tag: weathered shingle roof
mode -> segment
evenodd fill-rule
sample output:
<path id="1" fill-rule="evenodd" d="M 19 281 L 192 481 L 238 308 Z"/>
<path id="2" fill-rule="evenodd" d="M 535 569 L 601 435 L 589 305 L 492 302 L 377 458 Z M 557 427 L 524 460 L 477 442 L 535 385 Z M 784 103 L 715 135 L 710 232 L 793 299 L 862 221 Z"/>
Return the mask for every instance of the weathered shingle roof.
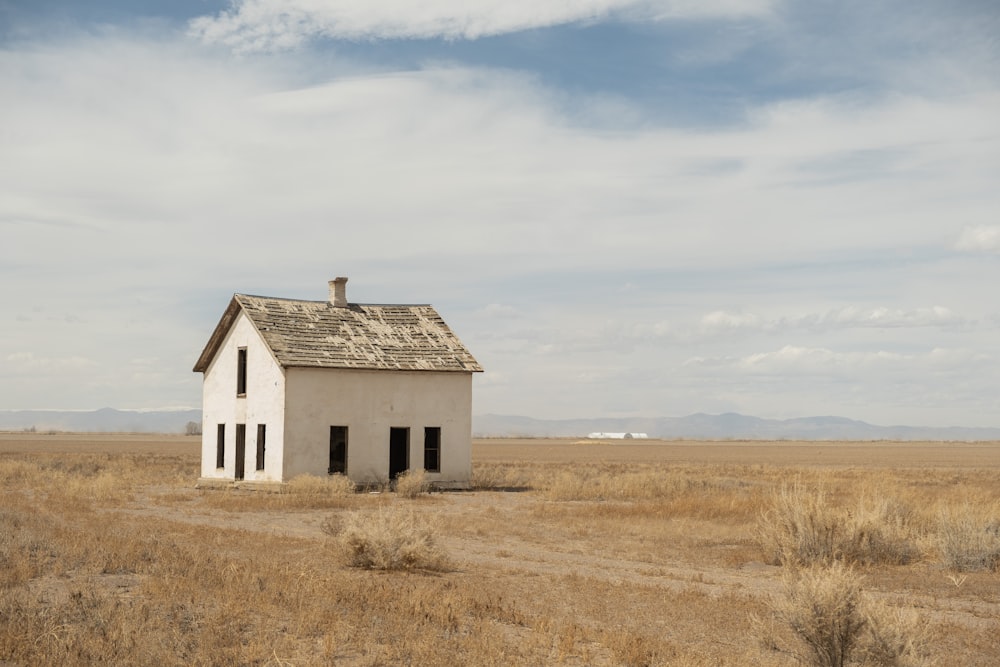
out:
<path id="1" fill-rule="evenodd" d="M 383 370 L 481 372 L 482 368 L 434 309 L 428 305 L 383 305 L 349 304 L 347 308 L 337 307 L 326 301 L 306 301 L 235 294 L 194 368 L 196 372 L 205 372 L 240 311 L 246 314 L 283 367 L 305 367 Z"/>

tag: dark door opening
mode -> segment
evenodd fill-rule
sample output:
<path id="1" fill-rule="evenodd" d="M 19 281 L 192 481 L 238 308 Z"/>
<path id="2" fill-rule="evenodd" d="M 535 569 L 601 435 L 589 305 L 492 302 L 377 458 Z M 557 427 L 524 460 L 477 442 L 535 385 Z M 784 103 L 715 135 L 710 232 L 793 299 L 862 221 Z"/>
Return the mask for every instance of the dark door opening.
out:
<path id="1" fill-rule="evenodd" d="M 330 426 L 329 454 L 329 461 L 328 474 L 346 474 L 347 470 L 347 457 L 348 427 L 344 426 Z"/>
<path id="2" fill-rule="evenodd" d="M 394 479 L 409 468 L 409 428 L 401 427 L 391 427 L 390 432 L 389 455 L 389 475 L 390 479 Z"/>
<path id="3" fill-rule="evenodd" d="M 246 428 L 246 424 L 236 424 L 235 469 L 234 479 L 238 480 L 244 480 L 245 460 Z"/>

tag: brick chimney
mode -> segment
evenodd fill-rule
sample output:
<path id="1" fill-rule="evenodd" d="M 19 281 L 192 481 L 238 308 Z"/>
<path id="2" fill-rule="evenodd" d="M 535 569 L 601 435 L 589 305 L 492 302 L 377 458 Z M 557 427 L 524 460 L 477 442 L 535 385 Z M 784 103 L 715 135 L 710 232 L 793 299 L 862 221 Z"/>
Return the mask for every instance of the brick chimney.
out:
<path id="1" fill-rule="evenodd" d="M 333 280 L 329 281 L 329 299 L 331 304 L 335 307 L 344 308 L 348 307 L 346 295 L 346 284 L 348 281 L 348 277 L 338 277 Z"/>

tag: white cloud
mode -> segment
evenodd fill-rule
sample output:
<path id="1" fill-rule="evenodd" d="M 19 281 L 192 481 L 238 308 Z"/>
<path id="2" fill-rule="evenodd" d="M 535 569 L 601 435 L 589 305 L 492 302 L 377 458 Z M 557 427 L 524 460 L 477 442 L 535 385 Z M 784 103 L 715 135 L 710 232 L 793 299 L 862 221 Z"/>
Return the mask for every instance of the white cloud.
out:
<path id="1" fill-rule="evenodd" d="M 1000 225 L 977 225 L 964 228 L 955 244 L 956 249 L 961 251 L 974 252 L 1000 253 Z"/>
<path id="2" fill-rule="evenodd" d="M 811 348 L 787 345 L 776 351 L 752 354 L 737 361 L 736 367 L 748 373 L 765 375 L 776 374 L 809 374 L 839 372 L 851 357 L 847 355 L 837 354 L 828 349 L 820 348 Z"/>
<path id="3" fill-rule="evenodd" d="M 911 327 L 946 326 L 961 324 L 964 320 L 943 305 L 911 310 L 893 309 L 882 307 L 867 309 L 852 307 L 830 312 L 819 318 L 818 326 L 822 326 L 827 322 L 847 327 L 864 327 L 887 328 Z"/>
<path id="4" fill-rule="evenodd" d="M 731 372 L 754 376 L 796 377 L 807 376 L 821 376 L 858 379 L 879 377 L 883 382 L 887 374 L 911 374 L 917 372 L 957 372 L 961 369 L 970 369 L 976 365 L 993 364 L 991 355 L 968 349 L 955 349 L 935 348 L 921 353 L 903 353 L 887 350 L 852 352 L 835 351 L 828 348 L 786 345 L 777 350 L 753 353 L 738 357 L 691 357 L 684 362 L 683 367 L 700 368 L 712 373 Z"/>
<path id="5" fill-rule="evenodd" d="M 753 16 L 767 14 L 776 0 L 575 0 L 571 2 L 559 0 L 430 0 L 418 3 L 402 0 L 235 0 L 232 8 L 216 15 L 197 18 L 191 22 L 190 32 L 206 42 L 223 44 L 238 52 L 277 51 L 293 48 L 313 38 L 370 39 L 427 38 L 468 39 L 563 24 L 599 20 L 615 14 L 633 20 L 657 20 Z"/>
<path id="6" fill-rule="evenodd" d="M 83 388 L 62 383 L 0 387 L 0 404 L 119 405 L 197 404 L 200 381 L 189 369 L 233 290 L 324 299 L 326 278 L 347 273 L 357 300 L 429 301 L 458 311 L 444 316 L 497 379 L 481 409 L 561 417 L 594 412 L 597 398 L 573 386 L 572 377 L 609 378 L 599 394 L 622 396 L 653 415 L 718 405 L 764 414 L 767 401 L 786 400 L 759 390 L 757 381 L 857 377 L 852 405 L 872 410 L 896 389 L 885 378 L 902 378 L 918 397 L 934 387 L 962 397 L 946 405 L 957 422 L 992 419 L 969 395 L 996 396 L 996 374 L 950 349 L 998 353 L 995 333 L 977 326 L 997 309 L 988 289 L 1000 268 L 946 252 L 960 229 L 994 229 L 999 201 L 995 184 L 998 95 L 990 91 L 933 100 L 891 97 L 860 105 L 825 99 L 761 106 L 743 126 L 678 128 L 652 123 L 585 126 L 562 115 L 565 100 L 528 75 L 458 66 L 397 73 L 337 75 L 307 86 L 281 70 L 316 66 L 308 60 L 220 58 L 184 44 L 105 38 L 0 51 L 0 155 L 0 301 L 0 356 L 6 368 L 44 367 L 43 359 L 94 360 L 103 372 Z M 805 413 L 828 411 L 823 390 L 798 382 L 793 404 Z M 966 373 L 960 383 L 929 383 L 950 366 Z M 622 367 L 643 369 L 630 385 L 614 379 Z M 606 285 L 607 276 L 619 276 L 629 291 Z M 154 355 L 163 364 L 133 362 Z M 6 358 L 31 349 L 38 356 Z"/>
<path id="7" fill-rule="evenodd" d="M 701 330 L 707 332 L 726 331 L 730 331 L 742 329 L 758 329 L 765 325 L 760 318 L 753 314 L 731 313 L 724 311 L 717 311 L 706 314 L 701 318 L 700 325 Z"/>
<path id="8" fill-rule="evenodd" d="M 46 374 L 77 373 L 91 370 L 99 364 L 95 361 L 88 358 L 77 356 L 64 357 L 38 356 L 33 352 L 17 352 L 6 355 L 8 370 L 12 375 L 19 375 L 39 373 Z"/>
<path id="9" fill-rule="evenodd" d="M 953 144 L 940 130 L 926 144 L 925 105 L 893 101 L 884 107 L 783 115 L 737 130 L 685 130 L 648 126 L 602 132 L 572 124 L 558 112 L 551 93 L 531 78 L 506 72 L 459 67 L 339 78 L 306 88 L 275 81 L 277 64 L 212 61 L 171 45 L 102 41 L 99 49 L 85 39 L 76 45 L 4 56 L 3 85 L 11 100 L 0 109 L 6 159 L 0 166 L 0 222 L 12 223 L 6 254 L 40 257 L 61 251 L 38 220 L 61 224 L 64 244 L 105 243 L 111 257 L 138 245 L 163 261 L 181 251 L 197 257 L 224 243 L 234 249 L 218 261 L 241 270 L 255 264 L 241 252 L 280 220 L 285 234 L 271 235 L 266 257 L 255 258 L 257 267 L 294 254 L 299 265 L 322 261 L 333 246 L 295 240 L 337 231 L 335 247 L 353 259 L 397 260 L 442 248 L 481 273 L 505 265 L 494 258 L 512 258 L 519 271 L 593 267 L 730 266 L 854 250 L 939 242 L 946 234 L 948 215 L 984 216 L 991 208 L 982 193 L 962 204 L 953 196 L 976 185 L 989 150 L 966 140 L 966 133 L 992 127 L 991 101 L 971 96 L 935 107 L 944 124 L 961 128 Z M 800 161 L 881 144 L 888 133 L 925 167 L 897 184 L 849 182 L 814 189 L 789 180 Z M 719 173 L 696 167 L 720 161 L 742 166 Z M 69 267 L 83 260 L 69 253 Z"/>
<path id="10" fill-rule="evenodd" d="M 508 305 L 496 303 L 491 303 L 477 311 L 478 314 L 487 319 L 494 319 L 507 320 L 519 317 L 519 311 L 515 307 Z"/>
<path id="11" fill-rule="evenodd" d="M 719 335 L 730 333 L 753 331 L 757 332 L 776 333 L 798 330 L 825 331 L 859 328 L 896 328 L 961 326 L 967 321 L 947 307 L 937 305 L 912 309 L 889 308 L 884 306 L 870 307 L 847 306 L 820 313 L 813 313 L 789 317 L 767 318 L 751 313 L 732 313 L 725 311 L 715 311 L 702 316 L 697 329 L 700 335 Z"/>

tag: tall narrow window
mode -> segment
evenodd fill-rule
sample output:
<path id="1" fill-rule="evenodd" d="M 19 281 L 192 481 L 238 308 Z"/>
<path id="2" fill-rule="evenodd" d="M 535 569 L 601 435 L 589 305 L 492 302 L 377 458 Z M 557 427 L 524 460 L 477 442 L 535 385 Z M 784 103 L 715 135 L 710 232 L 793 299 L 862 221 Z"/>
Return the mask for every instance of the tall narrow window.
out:
<path id="1" fill-rule="evenodd" d="M 242 396 L 246 394 L 247 382 L 247 348 L 238 348 L 237 381 L 237 395 Z"/>
<path id="2" fill-rule="evenodd" d="M 264 470 L 265 464 L 265 451 L 266 425 L 262 424 L 258 424 L 257 429 L 256 454 L 256 470 L 260 471 Z"/>
<path id="3" fill-rule="evenodd" d="M 329 457 L 329 461 L 328 474 L 346 474 L 347 470 L 348 430 L 348 426 L 330 426 Z"/>
<path id="4" fill-rule="evenodd" d="M 441 427 L 425 427 L 424 432 L 424 469 L 429 472 L 440 472 L 440 457 Z"/>
<path id="5" fill-rule="evenodd" d="M 216 452 L 217 468 L 224 468 L 225 435 L 225 424 L 218 424 L 217 429 L 217 450 Z"/>

